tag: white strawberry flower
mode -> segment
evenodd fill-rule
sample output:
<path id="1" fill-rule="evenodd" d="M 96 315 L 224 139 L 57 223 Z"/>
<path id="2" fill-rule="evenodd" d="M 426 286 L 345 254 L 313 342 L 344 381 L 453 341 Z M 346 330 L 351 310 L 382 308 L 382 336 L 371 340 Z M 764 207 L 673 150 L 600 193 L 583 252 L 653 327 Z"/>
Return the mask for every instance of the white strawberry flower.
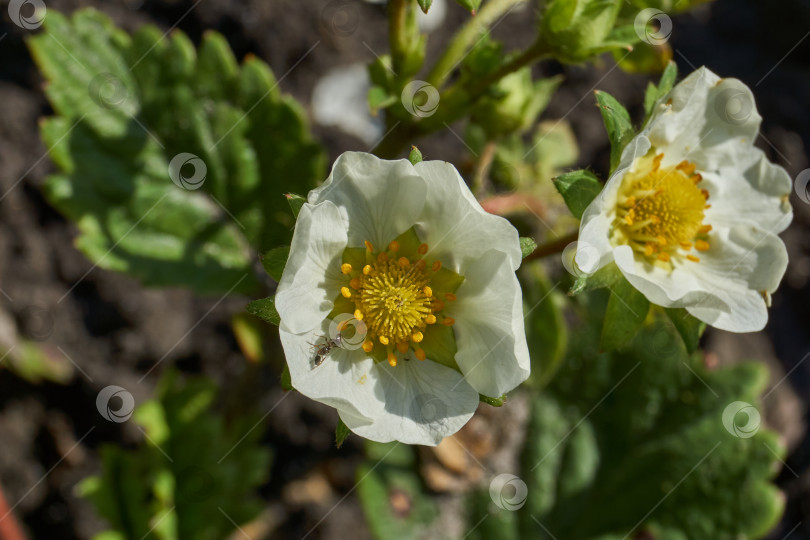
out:
<path id="1" fill-rule="evenodd" d="M 529 355 L 524 332 L 521 291 L 515 273 L 522 260 L 517 231 L 503 218 L 485 213 L 453 166 L 444 162 L 385 161 L 364 153 L 345 153 L 338 158 L 326 183 L 310 193 L 298 216 L 289 256 L 275 299 L 281 322 L 279 328 L 293 387 L 308 397 L 336 408 L 343 422 L 356 434 L 375 441 L 435 445 L 458 430 L 471 418 L 479 402 L 479 395 L 500 396 L 524 381 L 530 373 Z"/>
<path id="2" fill-rule="evenodd" d="M 751 91 L 737 79 L 722 79 L 704 67 L 689 75 L 658 103 L 647 125 L 624 149 L 620 163 L 600 194 L 583 213 L 576 262 L 590 273 L 614 261 L 627 280 L 653 303 L 667 307 L 681 307 L 711 326 L 734 332 L 758 331 L 766 325 L 770 298 L 783 277 L 787 263 L 787 250 L 778 235 L 792 221 L 792 210 L 787 200 L 792 185 L 787 171 L 769 161 L 761 150 L 753 146 L 761 121 Z"/>

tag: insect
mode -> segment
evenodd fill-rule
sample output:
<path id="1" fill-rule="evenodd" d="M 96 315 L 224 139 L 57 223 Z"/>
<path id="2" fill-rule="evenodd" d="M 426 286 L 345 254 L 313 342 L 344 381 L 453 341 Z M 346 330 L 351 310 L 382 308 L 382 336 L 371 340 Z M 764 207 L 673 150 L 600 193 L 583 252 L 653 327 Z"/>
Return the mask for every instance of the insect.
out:
<path id="1" fill-rule="evenodd" d="M 325 342 L 319 343 L 311 344 L 313 351 L 315 351 L 314 367 L 320 366 L 333 349 L 342 347 L 343 341 L 342 335 L 338 333 L 334 338 L 328 338 L 325 336 L 321 336 Z"/>

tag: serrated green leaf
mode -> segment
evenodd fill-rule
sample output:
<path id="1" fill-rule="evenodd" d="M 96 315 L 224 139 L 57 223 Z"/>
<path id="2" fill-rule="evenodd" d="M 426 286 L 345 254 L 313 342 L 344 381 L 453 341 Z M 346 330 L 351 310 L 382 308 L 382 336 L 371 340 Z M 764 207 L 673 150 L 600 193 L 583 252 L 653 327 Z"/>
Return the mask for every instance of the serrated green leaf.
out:
<path id="1" fill-rule="evenodd" d="M 250 292 L 257 287 L 252 275 L 251 252 L 289 242 L 294 222 L 279 194 L 303 186 L 312 186 L 323 176 L 324 154 L 308 133 L 302 107 L 279 93 L 274 76 L 263 62 L 251 57 L 240 68 L 222 35 L 206 32 L 198 52 L 184 33 L 176 31 L 167 37 L 154 26 L 144 26 L 131 36 L 117 29 L 108 17 L 92 9 L 76 11 L 70 19 L 53 11 L 44 22 L 43 32 L 29 39 L 30 50 L 46 80 L 47 95 L 57 115 L 42 123 L 42 136 L 61 172 L 48 178 L 43 189 L 50 203 L 79 226 L 78 248 L 100 267 L 130 274 L 151 286 L 182 285 L 199 293 Z M 184 180 L 198 172 L 193 185 Z M 168 167 L 179 155 L 175 170 Z"/>
<path id="2" fill-rule="evenodd" d="M 706 328 L 706 324 L 692 316 L 684 308 L 670 308 L 664 310 L 672 322 L 683 340 L 686 350 L 690 353 L 694 352 L 698 347 L 700 338 Z"/>
<path id="3" fill-rule="evenodd" d="M 336 441 L 335 443 L 337 448 L 340 449 L 346 439 L 351 433 L 350 429 L 346 426 L 344 422 L 339 417 L 338 422 L 336 429 Z"/>
<path id="4" fill-rule="evenodd" d="M 553 179 L 554 185 L 563 198 L 568 208 L 577 219 L 581 219 L 582 215 L 587 207 L 602 190 L 602 185 L 594 173 L 586 170 L 579 170 L 563 174 Z"/>
<path id="5" fill-rule="evenodd" d="M 289 256 L 290 248 L 289 246 L 282 246 L 271 250 L 262 254 L 260 258 L 264 269 L 273 279 L 279 282 L 283 273 L 287 260 Z"/>
<path id="6" fill-rule="evenodd" d="M 625 108 L 609 94 L 603 91 L 596 90 L 595 93 L 596 101 L 604 122 L 611 145 L 611 152 L 610 169 L 612 173 L 618 164 L 621 157 L 622 150 L 634 135 L 634 131 L 629 114 Z"/>
<path id="7" fill-rule="evenodd" d="M 603 350 L 610 351 L 621 347 L 629 341 L 640 328 L 646 317 L 650 307 L 650 303 L 643 294 L 635 289 L 626 279 L 622 279 L 612 287 L 605 315 L 605 320 L 602 329 L 601 346 Z"/>
<path id="8" fill-rule="evenodd" d="M 248 304 L 246 308 L 247 312 L 257 316 L 266 322 L 278 326 L 280 323 L 280 317 L 276 309 L 274 302 L 274 297 L 269 297 L 267 298 L 253 301 Z"/>
<path id="9" fill-rule="evenodd" d="M 537 244 L 532 238 L 526 237 L 520 237 L 520 243 L 522 258 L 525 258 L 537 249 Z"/>

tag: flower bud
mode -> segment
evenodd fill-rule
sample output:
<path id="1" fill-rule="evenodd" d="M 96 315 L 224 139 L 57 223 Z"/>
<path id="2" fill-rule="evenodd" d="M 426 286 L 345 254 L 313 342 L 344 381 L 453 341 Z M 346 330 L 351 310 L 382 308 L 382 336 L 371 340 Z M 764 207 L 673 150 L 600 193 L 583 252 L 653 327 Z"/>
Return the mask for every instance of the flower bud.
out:
<path id="1" fill-rule="evenodd" d="M 621 4 L 620 0 L 551 0 L 547 5 L 541 24 L 541 38 L 545 45 L 558 60 L 568 63 L 582 62 L 601 51 L 609 34 L 613 28 Z"/>

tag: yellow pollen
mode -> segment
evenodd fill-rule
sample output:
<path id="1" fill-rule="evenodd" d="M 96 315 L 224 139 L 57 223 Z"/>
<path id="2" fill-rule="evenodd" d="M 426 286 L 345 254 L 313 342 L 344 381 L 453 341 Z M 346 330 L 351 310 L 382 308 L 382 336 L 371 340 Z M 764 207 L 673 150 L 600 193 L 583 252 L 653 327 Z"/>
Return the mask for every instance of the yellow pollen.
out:
<path id="1" fill-rule="evenodd" d="M 429 314 L 425 319 L 425 323 L 428 324 L 435 324 L 437 319 L 436 319 L 435 315 L 431 314 Z"/>
<path id="2" fill-rule="evenodd" d="M 420 343 L 423 339 L 424 336 L 421 332 L 417 331 L 412 336 L 412 340 L 416 343 Z"/>
<path id="3" fill-rule="evenodd" d="M 396 347 L 399 352 L 404 354 L 408 351 L 409 347 L 408 343 L 403 341 L 397 343 Z"/>
<path id="4" fill-rule="evenodd" d="M 363 318 L 372 336 L 377 336 L 382 345 L 405 343 L 409 342 L 414 333 L 425 326 L 432 310 L 432 289 L 428 286 L 429 278 L 423 271 L 412 265 L 402 266 L 401 261 L 377 261 L 372 271 L 361 276 L 358 290 L 355 294 L 355 305 L 363 314 Z"/>
<path id="5" fill-rule="evenodd" d="M 446 293 L 445 296 L 446 300 L 451 301 L 455 301 L 457 297 L 456 296 L 455 294 L 451 293 Z"/>
<path id="6" fill-rule="evenodd" d="M 452 326 L 455 322 L 455 320 L 454 319 L 449 317 L 445 317 L 442 322 L 445 326 Z"/>
<path id="7" fill-rule="evenodd" d="M 352 294 L 349 288 L 347 287 L 342 287 L 341 290 L 341 294 L 346 298 L 351 298 Z"/>
<path id="8" fill-rule="evenodd" d="M 635 252 L 649 258 L 651 262 L 658 261 L 669 264 L 672 260 L 679 261 L 687 255 L 680 250 L 689 251 L 696 242 L 696 236 L 711 229 L 711 225 L 704 225 L 706 202 L 708 192 L 697 187 L 694 175 L 697 167 L 694 163 L 684 161 L 674 166 L 662 166 L 664 153 L 650 154 L 636 160 L 630 171 L 625 175 L 618 193 L 611 239 L 616 243 L 629 245 Z"/>
<path id="9" fill-rule="evenodd" d="M 689 254 L 685 257 L 689 260 L 693 262 L 700 262 L 700 259 L 696 256 Z"/>
<path id="10" fill-rule="evenodd" d="M 366 241 L 364 242 L 365 246 L 368 251 L 373 252 L 374 250 L 373 244 L 370 243 L 372 242 Z"/>
<path id="11" fill-rule="evenodd" d="M 705 234 L 711 231 L 712 230 L 712 226 L 710 225 L 704 225 L 706 226 L 702 226 L 698 231 L 699 233 L 704 234 Z"/>
<path id="12" fill-rule="evenodd" d="M 361 310 L 357 309 L 356 309 L 353 314 L 355 319 L 360 320 L 364 319 L 363 318 L 363 314 Z"/>
<path id="13" fill-rule="evenodd" d="M 341 272 L 344 274 L 348 274 L 352 272 L 352 265 L 348 263 L 345 263 L 341 265 Z"/>
<path id="14" fill-rule="evenodd" d="M 427 253 L 428 249 L 428 245 L 423 243 L 418 248 L 418 253 L 423 255 Z"/>
<path id="15" fill-rule="evenodd" d="M 359 289 L 360 285 L 360 279 L 358 278 L 352 278 L 354 279 L 350 280 L 350 287 L 354 289 Z"/>
<path id="16" fill-rule="evenodd" d="M 372 269 L 371 265 L 365 265 L 362 270 L 362 272 L 364 275 L 368 275 L 372 270 Z"/>
<path id="17" fill-rule="evenodd" d="M 432 270 L 435 272 L 437 272 L 441 267 L 442 266 L 441 261 L 435 261 L 432 266 Z"/>
<path id="18" fill-rule="evenodd" d="M 372 341 L 364 341 L 363 345 L 362 346 L 363 350 L 367 353 L 370 353 L 373 349 L 374 345 Z"/>
<path id="19" fill-rule="evenodd" d="M 406 268 L 410 266 L 410 262 L 407 257 L 402 257 L 398 259 L 398 263 L 400 267 L 405 268 Z"/>
<path id="20" fill-rule="evenodd" d="M 399 242 L 395 240 L 389 243 L 388 250 L 392 252 L 395 252 L 399 250 L 400 246 Z"/>
<path id="21" fill-rule="evenodd" d="M 423 349 L 419 348 L 415 348 L 415 355 L 420 361 L 424 361 L 426 359 L 426 355 Z"/>
<path id="22" fill-rule="evenodd" d="M 695 249 L 699 251 L 705 251 L 709 250 L 710 246 L 708 242 L 704 240 L 697 240 L 695 243 Z"/>
<path id="23" fill-rule="evenodd" d="M 397 359 L 396 355 L 392 352 L 388 352 L 388 361 L 390 365 L 390 366 L 395 367 L 397 364 Z"/>

